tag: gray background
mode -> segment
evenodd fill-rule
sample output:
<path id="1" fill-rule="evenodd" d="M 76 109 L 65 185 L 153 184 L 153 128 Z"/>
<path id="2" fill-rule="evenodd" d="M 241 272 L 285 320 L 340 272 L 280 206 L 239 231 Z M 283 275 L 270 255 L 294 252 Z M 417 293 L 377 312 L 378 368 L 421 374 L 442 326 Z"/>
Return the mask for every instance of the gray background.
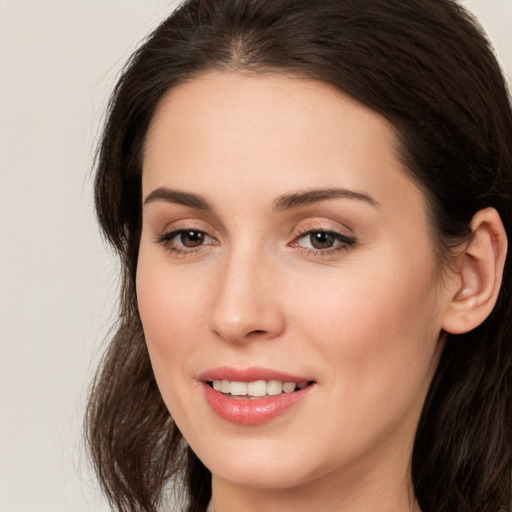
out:
<path id="1" fill-rule="evenodd" d="M 107 511 L 80 447 L 83 405 L 88 382 L 112 318 L 117 291 L 117 265 L 98 235 L 92 209 L 90 170 L 94 146 L 108 94 L 124 61 L 142 37 L 161 20 L 177 2 L 149 0 L 94 0 L 82 1 L 0 0 L 0 412 L 0 512 L 48 512 Z M 481 19 L 494 42 L 508 76 L 512 76 L 512 0 L 468 0 L 464 2 Z"/>

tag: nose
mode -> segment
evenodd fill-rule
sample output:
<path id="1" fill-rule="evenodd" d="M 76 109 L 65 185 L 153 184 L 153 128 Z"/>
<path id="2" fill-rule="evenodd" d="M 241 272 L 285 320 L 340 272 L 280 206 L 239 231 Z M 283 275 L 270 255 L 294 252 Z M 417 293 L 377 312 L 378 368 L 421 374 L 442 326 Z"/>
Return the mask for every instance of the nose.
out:
<path id="1" fill-rule="evenodd" d="M 232 343 L 249 341 L 251 339 L 271 339 L 277 337 L 283 332 L 285 325 L 283 312 L 278 304 L 277 295 L 278 279 L 272 265 L 263 258 L 254 256 L 232 255 L 223 268 L 213 299 L 210 318 L 210 328 L 217 336 Z"/>

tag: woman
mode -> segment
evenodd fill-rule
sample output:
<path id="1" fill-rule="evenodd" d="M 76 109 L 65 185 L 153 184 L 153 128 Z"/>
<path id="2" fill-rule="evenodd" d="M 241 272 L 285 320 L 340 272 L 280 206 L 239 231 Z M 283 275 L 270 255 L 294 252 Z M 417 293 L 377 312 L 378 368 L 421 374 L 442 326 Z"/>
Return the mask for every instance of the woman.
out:
<path id="1" fill-rule="evenodd" d="M 92 389 L 86 425 L 91 452 L 105 493 L 116 510 L 156 511 L 163 502 L 167 483 L 184 484 L 187 511 L 424 511 L 511 511 L 511 265 L 506 236 L 512 229 L 512 116 L 505 83 L 487 42 L 472 18 L 452 0 L 189 0 L 160 25 L 130 60 L 114 92 L 99 152 L 96 183 L 96 205 L 102 230 L 121 256 L 123 271 L 120 320 Z"/>

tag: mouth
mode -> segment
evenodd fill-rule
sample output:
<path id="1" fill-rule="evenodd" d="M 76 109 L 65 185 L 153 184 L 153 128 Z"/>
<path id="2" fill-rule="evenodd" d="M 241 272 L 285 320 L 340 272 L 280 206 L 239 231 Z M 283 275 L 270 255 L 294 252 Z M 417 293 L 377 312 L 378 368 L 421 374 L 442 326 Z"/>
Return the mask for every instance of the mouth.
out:
<path id="1" fill-rule="evenodd" d="M 288 381 L 283 381 L 275 379 L 267 380 L 256 380 L 248 382 L 224 379 L 218 380 L 207 381 L 208 385 L 228 398 L 256 400 L 268 397 L 276 396 L 293 393 L 304 389 L 313 384 L 315 381 L 302 381 L 298 382 Z"/>
<path id="2" fill-rule="evenodd" d="M 300 377 L 273 370 L 258 368 L 250 368 L 242 370 L 230 368 L 217 368 L 204 373 L 199 377 L 207 404 L 216 415 L 226 421 L 240 425 L 259 425 L 270 421 L 289 410 L 299 410 L 296 406 L 312 395 L 317 388 L 317 382 L 304 376 Z"/>

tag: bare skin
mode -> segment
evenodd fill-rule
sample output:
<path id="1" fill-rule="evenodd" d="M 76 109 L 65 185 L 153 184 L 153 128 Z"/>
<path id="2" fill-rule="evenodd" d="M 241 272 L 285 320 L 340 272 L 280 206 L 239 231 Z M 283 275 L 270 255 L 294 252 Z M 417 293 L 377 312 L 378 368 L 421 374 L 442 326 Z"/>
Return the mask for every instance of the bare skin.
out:
<path id="1" fill-rule="evenodd" d="M 473 293 L 469 281 L 481 291 L 482 272 L 464 282 L 464 274 L 454 272 L 441 276 L 432 246 L 424 196 L 407 175 L 396 153 L 392 130 L 383 118 L 321 83 L 282 76 L 259 76 L 214 71 L 172 90 L 163 101 L 148 131 L 143 164 L 143 225 L 137 275 L 138 302 L 152 364 L 164 401 L 187 441 L 212 474 L 215 512 L 312 512 L 419 512 L 411 489 L 410 462 L 414 437 L 422 407 L 442 349 L 442 329 L 465 329 L 480 318 L 476 314 L 464 324 L 454 306 Z M 276 417 L 257 425 L 243 425 L 218 416 L 207 403 L 200 375 L 213 367 L 242 368 L 264 367 L 306 377 L 313 384 L 307 397 Z M 491 212 L 479 225 L 499 231 L 498 223 Z M 483 247 L 492 242 L 483 236 Z"/>

